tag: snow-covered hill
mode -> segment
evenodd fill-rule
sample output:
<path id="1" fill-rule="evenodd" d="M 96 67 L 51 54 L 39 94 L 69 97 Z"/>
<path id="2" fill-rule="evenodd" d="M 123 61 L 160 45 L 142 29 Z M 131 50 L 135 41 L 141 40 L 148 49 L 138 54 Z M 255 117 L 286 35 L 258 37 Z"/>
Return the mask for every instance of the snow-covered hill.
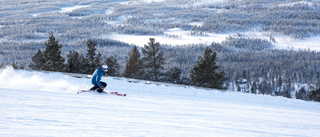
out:
<path id="1" fill-rule="evenodd" d="M 11 68 L 7 68 L 0 71 L 0 136 L 103 136 L 179 136 L 183 137 L 190 136 L 318 136 L 320 125 L 320 107 L 319 103 L 284 98 L 259 95 L 246 94 L 237 92 L 225 92 L 191 87 L 170 85 L 149 82 L 138 81 L 138 83 L 130 82 L 124 78 L 116 78 L 110 77 L 102 79 L 109 84 L 106 90 L 129 94 L 125 97 L 94 93 L 87 93 L 75 94 L 81 89 L 87 89 L 91 87 L 90 79 L 86 78 L 76 78 L 60 73 L 55 73 L 33 72 L 21 70 L 14 70 Z"/>

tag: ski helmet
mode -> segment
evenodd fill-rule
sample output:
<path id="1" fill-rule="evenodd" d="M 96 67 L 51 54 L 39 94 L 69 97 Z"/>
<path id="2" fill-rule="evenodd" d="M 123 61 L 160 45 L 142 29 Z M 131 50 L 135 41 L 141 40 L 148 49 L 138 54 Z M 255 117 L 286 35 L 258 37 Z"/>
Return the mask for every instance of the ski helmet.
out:
<path id="1" fill-rule="evenodd" d="M 108 65 L 104 65 L 102 66 L 103 70 L 107 71 L 105 70 L 110 70 L 110 66 L 109 68 Z"/>

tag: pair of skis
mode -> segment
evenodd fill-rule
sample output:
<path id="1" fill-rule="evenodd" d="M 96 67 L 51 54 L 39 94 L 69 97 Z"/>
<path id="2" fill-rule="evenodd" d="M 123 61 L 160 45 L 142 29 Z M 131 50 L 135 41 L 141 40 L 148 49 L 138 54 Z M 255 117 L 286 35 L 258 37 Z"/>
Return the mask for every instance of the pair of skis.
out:
<path id="1" fill-rule="evenodd" d="M 120 94 L 117 92 L 106 92 L 104 91 L 100 94 L 109 94 L 114 95 L 121 96 L 125 97 L 127 95 L 125 94 Z M 87 92 L 97 92 L 93 90 L 79 90 L 81 91 L 77 92 L 77 94 Z"/>

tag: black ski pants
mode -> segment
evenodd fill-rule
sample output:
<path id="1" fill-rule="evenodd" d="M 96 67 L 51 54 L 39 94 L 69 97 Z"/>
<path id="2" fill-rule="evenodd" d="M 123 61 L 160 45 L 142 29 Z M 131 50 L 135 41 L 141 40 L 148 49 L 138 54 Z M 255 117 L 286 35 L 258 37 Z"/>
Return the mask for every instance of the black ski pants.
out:
<path id="1" fill-rule="evenodd" d="M 89 90 L 97 90 L 98 93 L 99 91 L 99 93 L 103 92 L 103 89 L 99 88 L 100 87 L 96 84 L 94 84 L 94 86 Z M 107 84 L 104 82 L 100 82 L 103 87 L 107 87 Z"/>

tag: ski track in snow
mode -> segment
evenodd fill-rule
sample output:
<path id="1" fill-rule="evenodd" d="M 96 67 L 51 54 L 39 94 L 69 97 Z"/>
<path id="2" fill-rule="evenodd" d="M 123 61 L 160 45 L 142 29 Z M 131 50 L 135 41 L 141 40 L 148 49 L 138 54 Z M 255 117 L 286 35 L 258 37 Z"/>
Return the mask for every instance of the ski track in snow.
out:
<path id="1" fill-rule="evenodd" d="M 59 73 L 53 72 L 49 73 L 18 70 L 14 70 L 11 68 L 0 70 L 0 136 L 118 136 L 179 136 L 183 137 L 190 136 L 307 136 L 317 136 L 320 128 L 320 107 L 319 103 L 284 98 L 259 95 L 247 94 L 236 92 L 223 92 L 216 90 L 210 90 L 185 86 L 178 86 L 162 84 L 128 83 L 126 78 L 116 78 L 110 77 L 101 79 L 108 83 L 107 91 L 116 91 L 120 93 L 128 93 L 127 97 L 123 97 L 94 93 L 87 93 L 75 94 L 81 89 L 87 89 L 91 87 L 90 79 L 84 78 L 76 78 Z"/>

